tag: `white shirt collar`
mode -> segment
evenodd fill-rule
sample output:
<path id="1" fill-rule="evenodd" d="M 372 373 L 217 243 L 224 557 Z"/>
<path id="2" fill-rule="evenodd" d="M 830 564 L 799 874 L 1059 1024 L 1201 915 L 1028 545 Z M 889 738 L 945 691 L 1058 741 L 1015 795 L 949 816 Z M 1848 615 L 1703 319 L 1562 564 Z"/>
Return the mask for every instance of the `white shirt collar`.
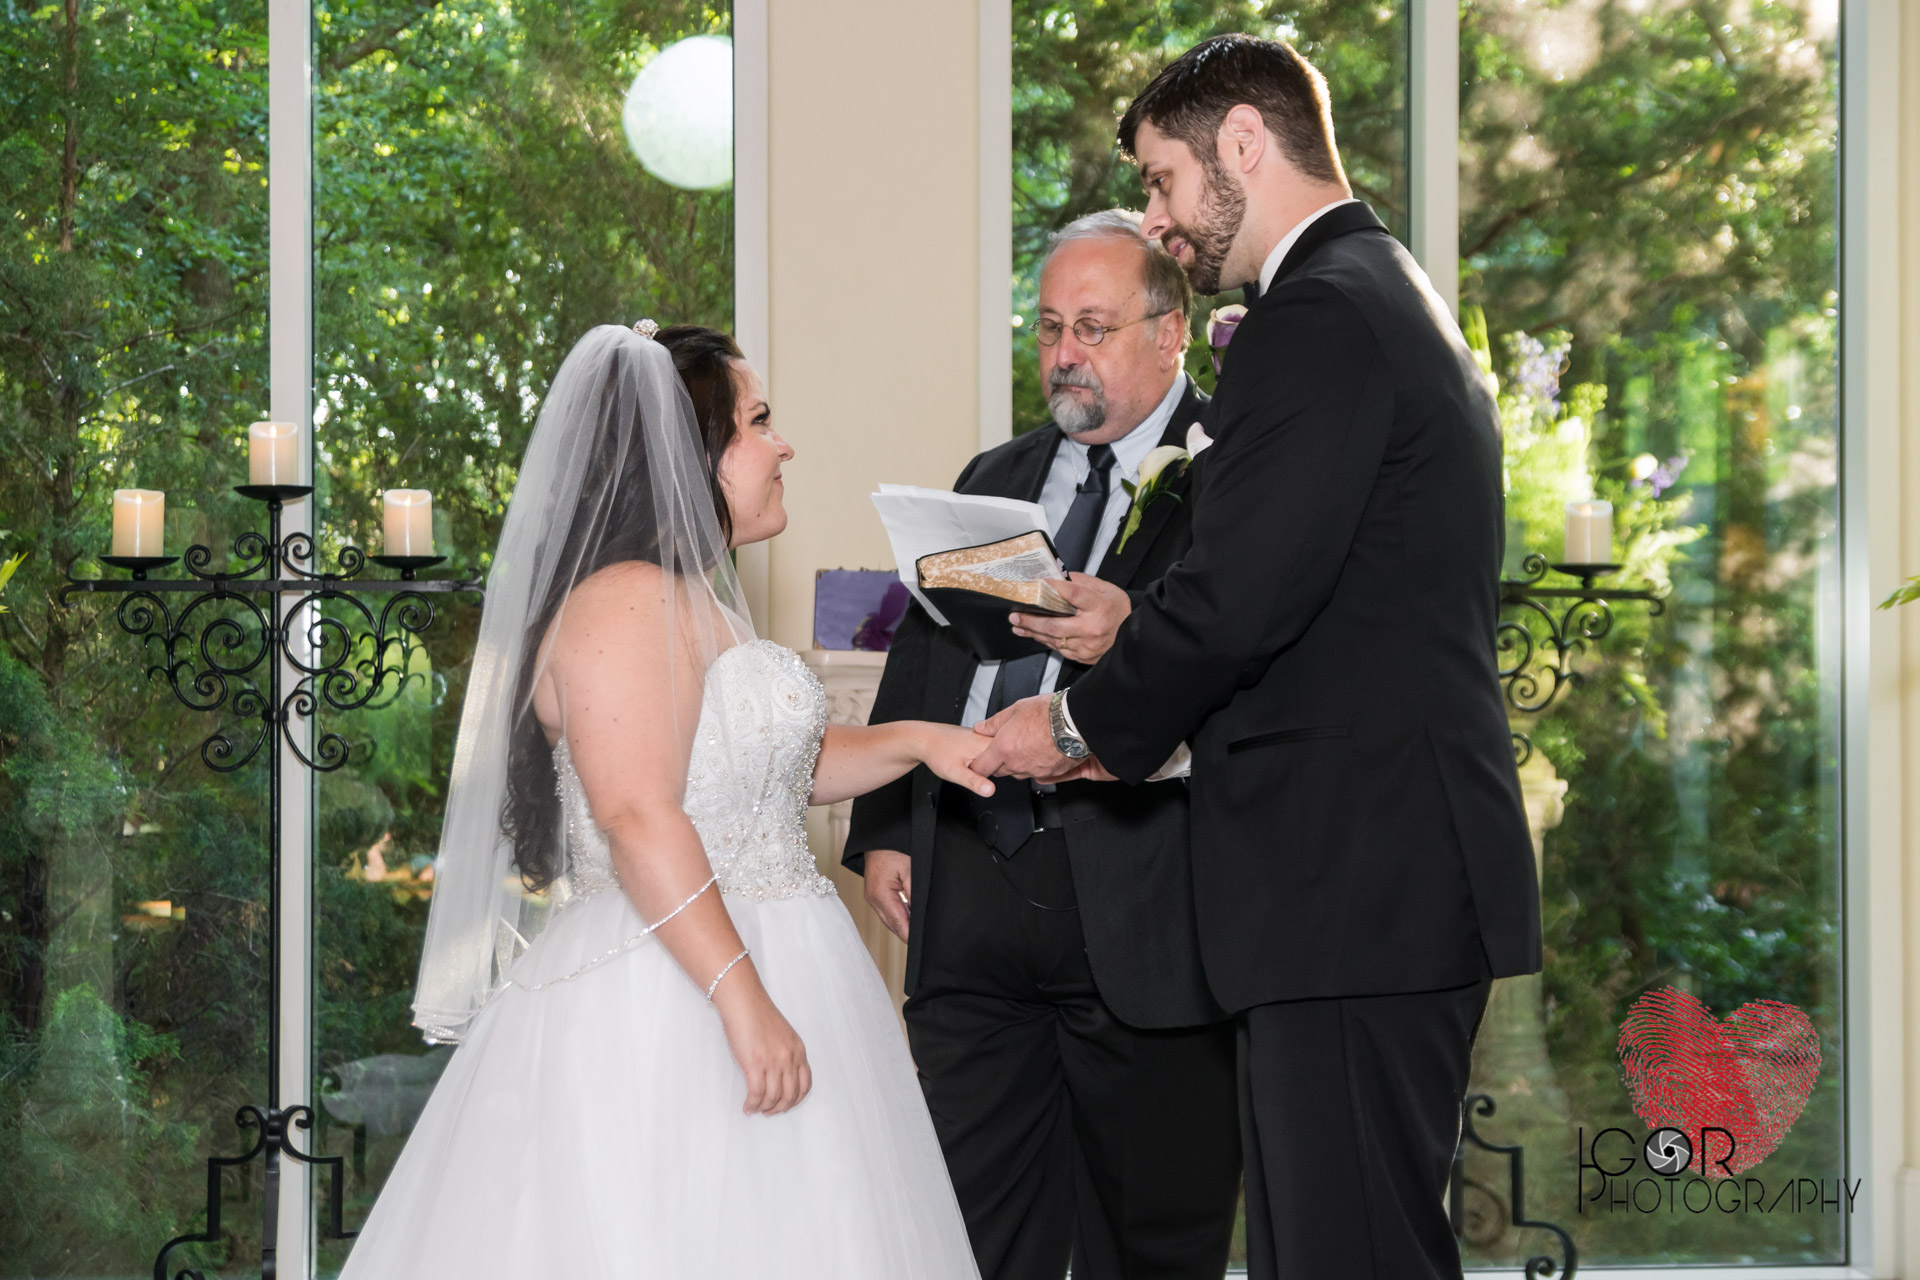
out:
<path id="1" fill-rule="evenodd" d="M 1146 457 L 1160 442 L 1186 390 L 1187 374 L 1180 372 L 1160 403 L 1128 434 L 1110 444 L 1122 474 L 1130 478 L 1136 475 Z M 1088 446 L 1068 436 L 1065 442 L 1077 451 L 1076 461 L 1084 471 Z"/>
<path id="2" fill-rule="evenodd" d="M 1309 214 L 1297 224 L 1284 236 L 1267 257 L 1261 271 L 1260 280 L 1260 291 L 1263 296 L 1270 288 L 1274 279 L 1288 252 L 1310 225 L 1327 213 L 1345 204 L 1359 202 L 1349 197 L 1334 201 Z"/>

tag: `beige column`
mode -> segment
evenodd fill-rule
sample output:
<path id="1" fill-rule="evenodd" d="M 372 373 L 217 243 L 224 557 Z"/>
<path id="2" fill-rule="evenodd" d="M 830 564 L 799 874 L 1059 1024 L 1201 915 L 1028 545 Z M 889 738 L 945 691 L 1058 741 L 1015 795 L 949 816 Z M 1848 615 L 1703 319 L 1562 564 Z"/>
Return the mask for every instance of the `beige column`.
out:
<path id="1" fill-rule="evenodd" d="M 880 481 L 948 487 L 978 447 L 978 20 L 976 4 L 903 4 L 896 0 L 770 0 L 769 15 L 770 394 L 776 423 L 798 451 L 785 473 L 790 526 L 770 547 L 768 636 L 799 651 L 810 647 L 814 574 L 824 567 L 893 567 L 886 540 L 868 496 Z"/>
<path id="2" fill-rule="evenodd" d="M 789 526 L 767 551 L 768 615 L 757 619 L 762 633 L 802 653 L 812 649 L 813 580 L 821 568 L 893 568 L 893 559 L 869 496 L 880 481 L 949 487 L 978 448 L 980 316 L 979 9 L 975 2 L 940 5 L 882 0 L 768 0 L 769 387 L 776 425 L 798 452 L 785 471 Z M 808 824 L 818 863 L 835 882 L 899 1008 L 906 951 L 862 900 L 862 881 L 838 866 L 850 805 L 812 811 Z M 807 659 L 827 685 L 835 723 L 865 723 L 881 671 L 880 655 L 810 652 Z"/>

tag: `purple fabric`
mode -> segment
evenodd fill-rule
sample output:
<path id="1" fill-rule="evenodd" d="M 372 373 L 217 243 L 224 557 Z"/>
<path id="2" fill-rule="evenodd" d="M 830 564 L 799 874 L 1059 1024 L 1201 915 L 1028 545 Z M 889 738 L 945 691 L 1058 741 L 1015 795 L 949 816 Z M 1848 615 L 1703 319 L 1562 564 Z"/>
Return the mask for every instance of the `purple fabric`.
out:
<path id="1" fill-rule="evenodd" d="M 831 650 L 865 649 L 883 652 L 890 646 L 892 635 L 904 613 L 910 597 L 896 574 L 885 570 L 821 570 L 816 579 L 814 635 L 814 647 Z"/>

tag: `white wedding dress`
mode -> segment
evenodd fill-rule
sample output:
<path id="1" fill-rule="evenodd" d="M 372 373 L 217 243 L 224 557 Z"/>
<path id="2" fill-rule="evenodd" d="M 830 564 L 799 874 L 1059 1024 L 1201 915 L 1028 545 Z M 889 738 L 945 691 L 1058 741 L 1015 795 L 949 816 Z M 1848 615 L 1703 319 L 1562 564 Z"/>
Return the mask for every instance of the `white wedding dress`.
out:
<path id="1" fill-rule="evenodd" d="M 890 1000 L 846 910 L 814 865 L 802 825 L 825 722 L 825 692 L 792 650 L 753 639 L 723 652 L 709 668 L 684 802 L 766 989 L 806 1044 L 814 1089 L 782 1116 L 744 1115 L 745 1083 L 705 994 L 652 937 L 622 890 L 563 741 L 554 756 L 568 828 L 567 900 L 474 1021 L 436 1088 L 344 1268 L 344 1280 L 655 1277 L 665 1280 L 974 1280 L 977 1271 L 934 1132 Z"/>

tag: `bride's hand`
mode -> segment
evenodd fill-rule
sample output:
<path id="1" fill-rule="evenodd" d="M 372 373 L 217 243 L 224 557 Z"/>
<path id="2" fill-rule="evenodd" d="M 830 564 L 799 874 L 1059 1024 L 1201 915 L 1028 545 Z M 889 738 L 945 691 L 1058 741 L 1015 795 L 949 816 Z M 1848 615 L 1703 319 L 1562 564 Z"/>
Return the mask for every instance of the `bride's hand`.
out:
<path id="1" fill-rule="evenodd" d="M 746 1078 L 747 1090 L 744 1112 L 775 1115 L 793 1108 L 810 1092 L 812 1081 L 804 1044 L 759 983 L 755 974 L 750 982 L 739 983 L 731 992 L 724 981 L 715 997 L 731 1051 Z"/>
<path id="2" fill-rule="evenodd" d="M 943 780 L 957 784 L 981 796 L 992 796 L 995 784 L 988 778 L 972 771 L 970 763 L 986 749 L 990 740 L 965 726 L 930 723 L 922 724 L 922 734 L 917 753 L 930 770 Z"/>

